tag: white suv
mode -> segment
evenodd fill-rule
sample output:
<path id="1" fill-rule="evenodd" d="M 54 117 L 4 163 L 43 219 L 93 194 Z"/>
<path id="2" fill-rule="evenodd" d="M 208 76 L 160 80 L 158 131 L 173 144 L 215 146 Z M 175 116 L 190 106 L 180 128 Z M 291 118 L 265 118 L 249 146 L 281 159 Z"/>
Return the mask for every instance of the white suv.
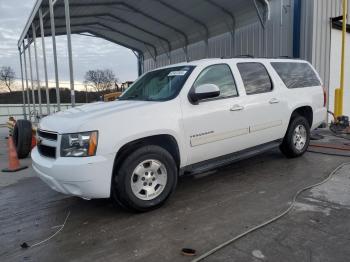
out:
<path id="1" fill-rule="evenodd" d="M 228 164 L 278 146 L 287 157 L 301 156 L 307 149 L 310 137 L 310 129 L 314 129 L 324 122 L 326 117 L 326 96 L 319 76 L 309 63 L 301 60 L 238 58 L 234 59 L 209 59 L 168 66 L 144 74 L 115 102 L 99 102 L 78 107 L 46 117 L 41 121 L 38 132 L 38 145 L 32 152 L 33 166 L 39 177 L 55 190 L 67 194 L 78 196 L 86 199 L 111 197 L 114 201 L 126 207 L 139 211 L 146 211 L 159 206 L 169 197 L 176 187 L 178 176 L 199 173 Z"/>

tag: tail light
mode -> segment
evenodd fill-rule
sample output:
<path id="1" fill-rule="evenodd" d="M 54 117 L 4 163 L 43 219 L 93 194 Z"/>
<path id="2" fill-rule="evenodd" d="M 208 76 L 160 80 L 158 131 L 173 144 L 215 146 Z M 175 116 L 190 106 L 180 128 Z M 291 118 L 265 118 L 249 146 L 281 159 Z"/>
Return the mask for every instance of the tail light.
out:
<path id="1" fill-rule="evenodd" d="M 323 91 L 324 99 L 323 103 L 324 101 L 323 106 L 326 107 L 327 105 L 327 90 L 323 85 Z"/>

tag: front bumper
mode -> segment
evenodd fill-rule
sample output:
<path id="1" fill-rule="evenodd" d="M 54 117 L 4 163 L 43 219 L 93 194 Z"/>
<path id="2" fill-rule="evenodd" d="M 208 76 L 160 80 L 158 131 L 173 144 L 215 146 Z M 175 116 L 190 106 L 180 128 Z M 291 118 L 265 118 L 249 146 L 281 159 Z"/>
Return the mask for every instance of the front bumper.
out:
<path id="1" fill-rule="evenodd" d="M 34 148 L 31 153 L 32 165 L 34 169 L 40 178 L 54 190 L 65 194 L 77 196 L 87 199 L 100 198 L 106 198 L 110 197 L 111 180 L 113 169 L 114 155 L 75 158 L 62 158 L 52 159 L 40 155 L 37 148 Z"/>

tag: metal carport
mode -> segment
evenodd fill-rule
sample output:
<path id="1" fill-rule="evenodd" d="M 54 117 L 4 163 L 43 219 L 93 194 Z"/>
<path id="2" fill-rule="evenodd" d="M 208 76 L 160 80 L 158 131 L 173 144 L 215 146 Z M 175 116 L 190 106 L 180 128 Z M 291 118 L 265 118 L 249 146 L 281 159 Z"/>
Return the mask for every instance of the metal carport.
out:
<path id="1" fill-rule="evenodd" d="M 30 88 L 32 93 L 32 100 L 34 111 L 36 110 L 36 103 L 34 93 L 34 85 L 38 90 L 39 116 L 42 116 L 40 91 L 40 82 L 38 70 L 38 59 L 36 43 L 38 37 L 41 37 L 46 87 L 47 101 L 49 105 L 46 55 L 44 37 L 51 36 L 53 44 L 56 90 L 58 109 L 60 109 L 58 70 L 57 66 L 56 35 L 67 35 L 71 93 L 72 106 L 75 105 L 71 34 L 80 34 L 99 37 L 133 50 L 138 59 L 138 70 L 140 75 L 143 71 L 143 62 L 145 58 L 152 58 L 156 66 L 159 55 L 166 55 L 168 64 L 173 64 L 171 53 L 175 50 L 183 52 L 185 60 L 189 61 L 188 46 L 194 43 L 203 42 L 208 51 L 208 38 L 228 32 L 235 38 L 235 30 L 240 27 L 257 22 L 264 28 L 270 13 L 268 0 L 127 0 L 126 0 L 37 0 L 35 5 L 18 42 L 22 74 L 23 108 L 26 117 L 26 103 L 30 115 Z M 32 43 L 34 47 L 34 62 L 36 75 L 36 85 L 34 83 L 32 63 L 30 54 Z M 203 58 L 208 57 L 207 50 Z"/>

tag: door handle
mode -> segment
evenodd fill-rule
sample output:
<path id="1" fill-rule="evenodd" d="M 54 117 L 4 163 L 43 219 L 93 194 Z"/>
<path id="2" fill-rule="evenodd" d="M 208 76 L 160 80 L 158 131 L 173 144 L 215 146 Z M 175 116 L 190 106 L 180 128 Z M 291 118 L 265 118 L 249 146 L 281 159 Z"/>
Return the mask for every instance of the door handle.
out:
<path id="1" fill-rule="evenodd" d="M 244 109 L 244 106 L 242 106 L 235 104 L 237 105 L 233 105 L 230 109 L 230 111 L 240 111 Z"/>
<path id="2" fill-rule="evenodd" d="M 274 104 L 279 103 L 279 100 L 276 98 L 272 98 L 269 102 L 270 104 Z"/>

